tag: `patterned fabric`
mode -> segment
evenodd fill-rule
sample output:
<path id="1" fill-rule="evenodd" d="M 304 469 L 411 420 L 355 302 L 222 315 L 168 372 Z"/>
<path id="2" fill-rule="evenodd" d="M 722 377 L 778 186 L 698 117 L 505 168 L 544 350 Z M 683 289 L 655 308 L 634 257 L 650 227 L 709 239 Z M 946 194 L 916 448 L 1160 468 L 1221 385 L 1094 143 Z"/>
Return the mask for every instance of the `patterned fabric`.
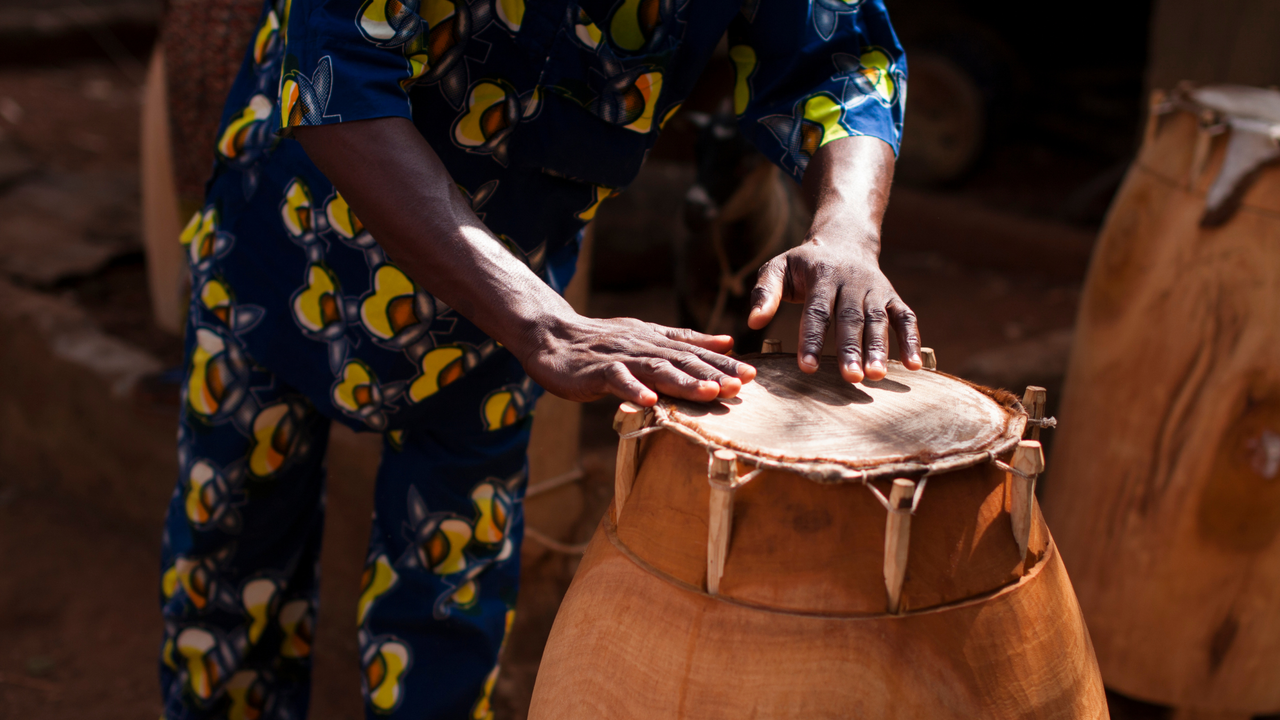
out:
<path id="1" fill-rule="evenodd" d="M 330 422 L 306 397 L 248 358 L 236 337 L 237 327 L 254 321 L 252 309 L 226 304 L 213 310 L 197 305 L 188 340 L 188 376 L 179 435 L 180 479 L 169 508 L 163 547 L 162 602 L 165 625 L 161 670 L 167 718 L 300 719 L 306 716 L 324 507 L 324 459 Z M 370 714 L 421 718 L 487 718 L 500 649 L 513 618 L 517 592 L 528 421 L 494 431 L 445 416 L 386 433 L 377 483 L 374 522 L 357 609 L 363 684 Z M 210 403 L 209 378 L 236 379 L 219 407 Z M 474 383 L 460 394 L 474 395 L 488 386 Z"/>
<path id="2" fill-rule="evenodd" d="M 365 590 L 390 582 L 388 595 L 361 605 L 370 714 L 440 718 L 486 718 L 496 655 L 515 593 L 521 468 L 531 411 L 540 392 L 511 354 L 400 271 L 288 133 L 293 126 L 392 116 L 410 118 L 432 146 L 485 224 L 550 287 L 561 292 L 573 274 L 582 230 L 602 202 L 631 180 L 664 123 L 673 115 L 727 28 L 737 75 L 735 102 L 748 137 L 797 178 L 820 145 L 853 134 L 873 135 L 898 146 L 906 63 L 879 0 L 699 0 L 424 0 L 268 0 L 224 110 L 206 202 L 181 235 L 193 275 L 181 441 L 182 471 L 166 528 L 164 678 L 168 717 L 303 718 L 308 674 L 303 648 L 314 608 L 322 497 L 322 457 L 330 421 L 384 434 L 388 441 L 378 485 L 378 519 Z"/>
<path id="3" fill-rule="evenodd" d="M 467 152 L 491 157 L 501 167 L 535 167 L 615 188 L 631 181 L 662 126 L 677 111 L 727 27 L 736 71 L 735 105 L 749 139 L 797 178 L 814 151 L 824 143 L 854 134 L 872 135 L 898 147 L 905 94 L 905 60 L 881 0 L 812 0 L 807 8 L 793 0 L 581 0 L 576 4 L 567 0 L 293 0 L 284 6 L 281 22 L 285 50 L 280 100 L 282 128 L 391 116 L 414 118 L 435 149 L 449 143 Z"/>

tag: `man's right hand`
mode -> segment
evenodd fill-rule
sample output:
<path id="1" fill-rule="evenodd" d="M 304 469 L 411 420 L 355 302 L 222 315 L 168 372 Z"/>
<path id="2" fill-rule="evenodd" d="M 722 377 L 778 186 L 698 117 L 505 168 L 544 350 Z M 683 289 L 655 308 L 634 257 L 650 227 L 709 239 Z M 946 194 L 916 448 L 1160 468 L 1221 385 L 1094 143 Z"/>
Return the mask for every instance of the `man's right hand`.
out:
<path id="1" fill-rule="evenodd" d="M 576 316 L 539 324 L 531 333 L 526 352 L 516 352 L 526 371 L 540 385 L 558 396 L 577 401 L 587 401 L 610 394 L 645 407 L 654 405 L 658 399 L 656 392 L 689 400 L 704 401 L 735 396 L 743 384 L 755 378 L 756 368 L 723 355 L 734 345 L 731 336 L 716 336 L 644 322 L 633 318 L 597 319 Z"/>
<path id="2" fill-rule="evenodd" d="M 611 394 L 646 407 L 657 402 L 657 392 L 698 402 L 731 396 L 755 376 L 755 368 L 722 355 L 733 346 L 728 336 L 710 336 L 629 319 L 592 319 L 579 316 L 570 305 L 520 261 L 478 219 L 438 156 L 409 120 L 401 118 L 384 118 L 293 129 L 296 137 L 314 163 L 328 177 L 396 265 L 421 286 L 513 352 L 534 380 L 555 395 L 581 401 Z"/>

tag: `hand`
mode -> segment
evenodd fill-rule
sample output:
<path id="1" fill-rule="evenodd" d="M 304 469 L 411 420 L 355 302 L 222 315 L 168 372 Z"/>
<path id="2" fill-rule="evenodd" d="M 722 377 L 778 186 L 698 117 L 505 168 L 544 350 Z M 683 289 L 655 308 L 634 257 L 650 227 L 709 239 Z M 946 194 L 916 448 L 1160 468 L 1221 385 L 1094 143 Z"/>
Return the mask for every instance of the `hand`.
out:
<path id="1" fill-rule="evenodd" d="M 587 401 L 610 394 L 645 407 L 656 405 L 658 393 L 689 400 L 704 401 L 735 396 L 743 384 L 755 378 L 756 368 L 723 355 L 733 347 L 732 337 L 722 335 L 716 336 L 644 322 L 632 318 L 595 319 L 575 315 L 568 319 L 541 323 L 523 345 L 530 350 L 518 354 L 524 368 L 533 379 L 553 394 L 575 401 Z"/>
<path id="2" fill-rule="evenodd" d="M 859 248 L 856 243 L 826 243 L 820 238 L 812 236 L 805 243 L 774 258 L 762 266 L 754 289 L 748 324 L 752 329 L 761 329 L 772 319 L 781 301 L 805 303 L 800 329 L 798 361 L 801 371 L 812 373 L 817 371 L 825 334 L 832 318 L 836 318 L 836 333 L 839 366 L 843 379 L 857 383 L 864 378 L 875 380 L 885 377 L 888 354 L 887 327 L 891 322 L 897 335 L 904 366 L 914 371 L 921 368 L 920 339 L 915 315 L 901 299 L 881 270 L 873 253 Z"/>
<path id="3" fill-rule="evenodd" d="M 815 214 L 806 242 L 770 260 L 760 270 L 748 322 L 751 329 L 762 329 L 773 317 L 781 301 L 805 303 L 799 338 L 798 365 L 808 374 L 817 370 L 825 333 L 833 316 L 835 320 L 841 377 L 850 382 L 881 379 L 886 375 L 888 325 L 892 323 L 898 336 L 903 365 L 910 370 L 921 369 L 920 339 L 915 315 L 899 297 L 878 264 L 880 226 L 887 206 L 894 166 L 894 151 L 888 144 L 871 136 L 850 136 L 822 145 L 808 162 L 801 187 Z"/>

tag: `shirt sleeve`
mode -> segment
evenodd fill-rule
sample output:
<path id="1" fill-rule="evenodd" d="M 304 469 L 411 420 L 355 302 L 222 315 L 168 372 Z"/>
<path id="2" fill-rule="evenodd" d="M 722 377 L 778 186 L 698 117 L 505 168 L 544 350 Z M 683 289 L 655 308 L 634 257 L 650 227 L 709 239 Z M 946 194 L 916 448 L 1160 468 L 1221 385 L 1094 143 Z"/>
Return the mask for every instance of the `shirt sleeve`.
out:
<path id="1" fill-rule="evenodd" d="M 742 131 L 764 154 L 799 180 L 817 148 L 839 138 L 862 135 L 880 138 L 898 152 L 906 94 L 906 56 L 891 25 L 883 0 L 809 0 L 807 4 L 790 0 L 744 0 L 742 9 L 729 26 L 729 54 L 735 70 L 734 107 Z"/>
<path id="2" fill-rule="evenodd" d="M 319 125 L 383 117 L 412 117 L 407 87 L 426 64 L 425 35 L 428 27 L 416 10 L 418 3 L 393 0 L 283 0 L 284 54 L 279 86 L 282 134 L 297 126 Z"/>

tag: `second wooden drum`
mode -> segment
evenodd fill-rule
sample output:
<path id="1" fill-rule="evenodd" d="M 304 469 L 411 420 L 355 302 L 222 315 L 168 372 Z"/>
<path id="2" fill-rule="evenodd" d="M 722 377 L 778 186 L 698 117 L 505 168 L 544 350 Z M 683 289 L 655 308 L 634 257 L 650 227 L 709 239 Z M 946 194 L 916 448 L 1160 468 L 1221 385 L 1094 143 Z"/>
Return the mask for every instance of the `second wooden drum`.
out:
<path id="1" fill-rule="evenodd" d="M 650 411 L 624 406 L 619 413 L 619 476 L 614 510 L 601 523 L 559 612 L 541 663 L 529 717 L 533 720 L 723 718 L 1106 718 L 1107 712 L 1099 670 L 1071 586 L 1033 499 L 1034 477 L 1042 466 L 1037 443 L 1019 442 L 1028 417 L 1014 396 L 977 388 L 935 371 L 908 372 L 895 362 L 885 380 L 850 386 L 828 364 L 812 377 L 798 372 L 793 355 L 746 356 L 760 371 L 738 398 L 707 405 L 664 400 Z"/>

